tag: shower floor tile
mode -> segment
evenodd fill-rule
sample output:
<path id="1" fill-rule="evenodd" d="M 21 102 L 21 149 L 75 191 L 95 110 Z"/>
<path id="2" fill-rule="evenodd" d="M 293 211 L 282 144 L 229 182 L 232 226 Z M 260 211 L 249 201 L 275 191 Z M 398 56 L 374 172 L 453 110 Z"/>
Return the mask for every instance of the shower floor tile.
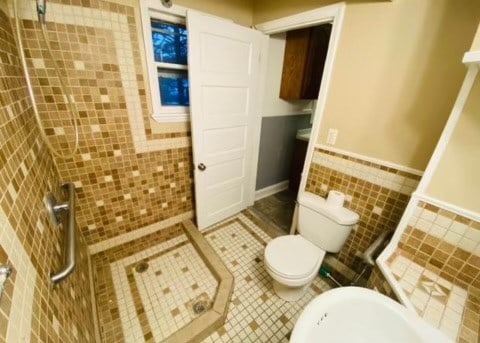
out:
<path id="1" fill-rule="evenodd" d="M 196 299 L 202 300 L 209 304 L 215 295 L 218 284 L 216 280 L 186 236 L 182 235 L 174 239 L 158 245 L 144 252 L 140 252 L 119 261 L 111 265 L 113 278 L 125 341 L 137 342 L 151 334 L 156 340 L 160 341 L 166 338 L 193 320 L 197 315 L 193 311 L 192 306 Z M 148 269 L 142 272 L 136 271 L 136 266 L 148 262 Z M 138 317 L 144 313 L 148 323 L 139 321 Z"/>
<path id="2" fill-rule="evenodd" d="M 97 304 L 102 342 L 160 342 L 199 315 L 193 312 L 193 304 L 199 300 L 208 306 L 215 299 L 218 283 L 185 233 L 181 224 L 92 256 Z M 234 288 L 225 322 L 222 326 L 205 338 L 203 342 L 286 342 L 297 318 L 307 303 L 319 294 L 329 289 L 329 285 L 319 278 L 315 279 L 305 296 L 296 303 L 285 302 L 274 294 L 270 278 L 263 265 L 263 255 L 266 244 L 278 233 L 247 210 L 204 231 L 203 235 L 234 277 Z"/>

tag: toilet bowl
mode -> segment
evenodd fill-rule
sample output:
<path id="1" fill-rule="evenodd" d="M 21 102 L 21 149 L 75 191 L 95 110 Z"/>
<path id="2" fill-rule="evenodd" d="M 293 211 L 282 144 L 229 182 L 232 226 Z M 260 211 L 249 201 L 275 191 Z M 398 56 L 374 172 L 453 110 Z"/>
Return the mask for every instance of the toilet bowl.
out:
<path id="1" fill-rule="evenodd" d="M 288 301 L 297 301 L 304 293 L 313 280 L 317 275 L 326 252 L 299 235 L 288 235 L 279 237 L 271 241 L 267 246 L 265 252 L 265 266 L 268 273 L 273 277 L 273 287 L 276 294 Z"/>
<path id="2" fill-rule="evenodd" d="M 323 198 L 310 193 L 301 193 L 299 197 L 298 230 L 299 234 L 283 236 L 274 239 L 267 244 L 264 258 L 266 270 L 273 279 L 273 289 L 278 296 L 287 301 L 297 301 L 302 297 L 318 273 L 325 256 L 326 252 L 338 252 L 344 244 L 354 225 L 358 222 L 359 215 L 341 206 L 331 206 Z"/>

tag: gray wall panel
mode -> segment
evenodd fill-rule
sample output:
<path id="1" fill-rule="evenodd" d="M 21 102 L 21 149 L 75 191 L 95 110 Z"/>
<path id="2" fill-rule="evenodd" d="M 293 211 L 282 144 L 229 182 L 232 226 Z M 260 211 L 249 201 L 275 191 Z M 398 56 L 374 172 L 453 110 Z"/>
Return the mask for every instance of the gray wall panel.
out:
<path id="1" fill-rule="evenodd" d="M 311 127 L 310 120 L 310 114 L 304 115 L 294 115 L 286 116 L 266 117 L 262 118 L 262 122 L 256 187 L 257 190 L 270 186 L 289 179 L 290 170 L 296 134 L 299 129 L 303 129 Z"/>

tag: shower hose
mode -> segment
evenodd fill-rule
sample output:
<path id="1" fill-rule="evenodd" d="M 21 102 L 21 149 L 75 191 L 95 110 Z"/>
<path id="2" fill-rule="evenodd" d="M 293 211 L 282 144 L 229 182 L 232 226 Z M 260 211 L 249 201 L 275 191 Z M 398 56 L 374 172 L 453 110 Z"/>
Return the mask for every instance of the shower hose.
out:
<path id="1" fill-rule="evenodd" d="M 53 62 L 56 76 L 59 80 L 62 92 L 69 106 L 71 114 L 71 121 L 73 125 L 75 134 L 75 141 L 74 148 L 68 153 L 62 153 L 53 147 L 45 132 L 45 129 L 40 116 L 34 94 L 29 72 L 27 66 L 21 35 L 21 28 L 17 4 L 18 0 L 13 0 L 14 14 L 18 48 L 22 66 L 27 85 L 28 92 L 31 99 L 34 114 L 37 124 L 39 127 L 41 137 L 53 155 L 62 159 L 70 159 L 75 155 L 78 150 L 79 142 L 78 113 L 74 99 L 73 94 L 69 94 L 67 86 L 60 73 L 60 68 L 53 55 L 46 30 L 46 24 L 39 20 L 39 24 L 46 47 L 50 57 Z"/>

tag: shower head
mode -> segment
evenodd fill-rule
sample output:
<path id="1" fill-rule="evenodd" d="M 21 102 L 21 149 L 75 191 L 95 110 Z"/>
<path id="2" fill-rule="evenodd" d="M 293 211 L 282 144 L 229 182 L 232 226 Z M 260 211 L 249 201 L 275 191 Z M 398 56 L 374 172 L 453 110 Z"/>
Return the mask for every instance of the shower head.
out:
<path id="1" fill-rule="evenodd" d="M 163 6 L 167 8 L 170 8 L 172 6 L 173 2 L 172 0 L 163 0 L 161 1 Z"/>
<path id="2" fill-rule="evenodd" d="M 37 9 L 38 19 L 41 24 L 45 24 L 46 3 L 47 0 L 36 0 L 37 5 Z"/>

